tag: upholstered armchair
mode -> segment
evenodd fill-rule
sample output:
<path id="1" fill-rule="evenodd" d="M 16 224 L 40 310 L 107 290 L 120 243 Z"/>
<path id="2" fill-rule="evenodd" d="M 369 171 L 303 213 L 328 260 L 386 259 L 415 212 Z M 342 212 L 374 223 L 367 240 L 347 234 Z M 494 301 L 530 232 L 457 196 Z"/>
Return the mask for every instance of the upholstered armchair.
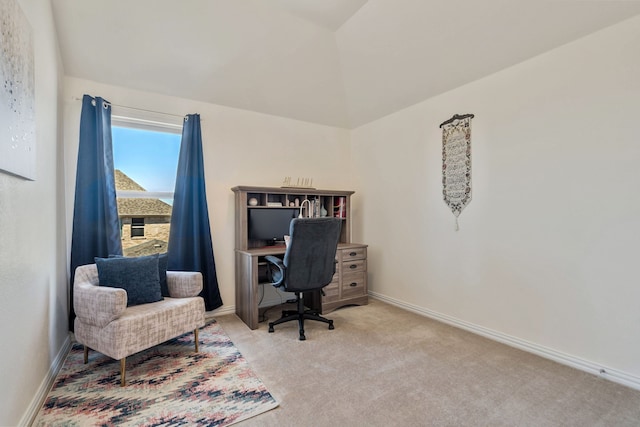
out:
<path id="1" fill-rule="evenodd" d="M 195 351 L 198 352 L 198 329 L 205 324 L 205 310 L 203 298 L 198 296 L 203 287 L 202 276 L 199 272 L 166 272 L 166 292 L 170 296 L 160 296 L 160 300 L 153 302 L 145 302 L 134 305 L 127 299 L 131 297 L 125 289 L 111 286 L 107 283 L 100 283 L 97 264 L 78 266 L 75 273 L 73 302 L 76 315 L 74 326 L 75 339 L 84 346 L 84 362 L 88 362 L 88 350 L 92 349 L 112 358 L 120 361 L 121 386 L 126 385 L 126 357 L 191 331 L 194 331 Z"/>

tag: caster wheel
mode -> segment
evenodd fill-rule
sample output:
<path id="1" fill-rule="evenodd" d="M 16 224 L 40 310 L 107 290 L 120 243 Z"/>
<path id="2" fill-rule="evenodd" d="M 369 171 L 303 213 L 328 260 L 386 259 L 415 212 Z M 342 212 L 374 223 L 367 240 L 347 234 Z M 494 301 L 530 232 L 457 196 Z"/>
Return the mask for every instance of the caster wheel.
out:
<path id="1" fill-rule="evenodd" d="M 330 323 L 328 327 L 329 330 L 331 330 L 335 329 L 333 323 Z"/>
<path id="2" fill-rule="evenodd" d="M 274 326 L 273 324 L 269 324 L 269 328 L 268 331 L 269 333 L 273 333 L 274 331 Z"/>

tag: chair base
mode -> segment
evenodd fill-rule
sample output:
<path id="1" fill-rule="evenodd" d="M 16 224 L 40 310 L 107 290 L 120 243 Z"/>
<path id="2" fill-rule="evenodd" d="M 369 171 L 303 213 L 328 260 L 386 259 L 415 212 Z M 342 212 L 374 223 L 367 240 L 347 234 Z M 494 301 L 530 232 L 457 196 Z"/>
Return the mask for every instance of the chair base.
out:
<path id="1" fill-rule="evenodd" d="M 273 334 L 274 330 L 274 326 L 283 323 L 296 320 L 298 321 L 299 329 L 299 340 L 306 340 L 304 328 L 304 319 L 323 322 L 329 324 L 328 329 L 331 330 L 335 329 L 332 320 L 325 318 L 310 310 L 305 310 L 303 300 L 300 294 L 296 292 L 296 300 L 298 308 L 298 311 L 288 310 L 282 311 L 282 317 L 274 322 L 270 322 L 268 332 Z"/>

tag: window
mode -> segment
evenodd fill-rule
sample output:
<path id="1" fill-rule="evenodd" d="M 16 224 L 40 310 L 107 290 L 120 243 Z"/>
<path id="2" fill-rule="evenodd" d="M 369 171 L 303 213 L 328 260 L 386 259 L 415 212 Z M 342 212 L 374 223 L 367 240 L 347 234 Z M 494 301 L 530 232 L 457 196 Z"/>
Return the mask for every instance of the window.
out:
<path id="1" fill-rule="evenodd" d="M 144 218 L 131 218 L 131 238 L 138 237 L 144 237 Z"/>
<path id="2" fill-rule="evenodd" d="M 112 121 L 112 137 L 118 213 L 120 219 L 123 254 L 127 256 L 138 256 L 166 252 L 169 238 L 172 206 L 181 136 L 181 126 L 113 116 Z"/>

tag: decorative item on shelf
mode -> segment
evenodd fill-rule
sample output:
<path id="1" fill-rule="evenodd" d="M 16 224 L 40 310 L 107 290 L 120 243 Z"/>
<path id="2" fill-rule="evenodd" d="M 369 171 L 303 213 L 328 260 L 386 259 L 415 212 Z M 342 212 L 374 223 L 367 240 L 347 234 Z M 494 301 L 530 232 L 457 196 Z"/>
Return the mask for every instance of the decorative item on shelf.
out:
<path id="1" fill-rule="evenodd" d="M 328 213 L 325 207 L 324 208 L 324 204 L 322 204 L 320 210 L 320 216 L 322 217 L 326 217 Z"/>
<path id="2" fill-rule="evenodd" d="M 283 206 L 282 202 L 267 202 L 267 206 L 270 207 L 281 207 Z"/>
<path id="3" fill-rule="evenodd" d="M 298 217 L 301 218 L 302 218 L 305 216 L 303 215 L 305 203 L 307 203 L 307 217 L 311 217 L 311 201 L 308 199 L 304 199 L 300 205 L 300 209 Z"/>
<path id="4" fill-rule="evenodd" d="M 302 203 L 300 204 L 299 209 L 299 218 L 307 217 L 308 218 L 313 218 L 323 216 L 321 210 L 320 203 L 318 199 L 304 199 Z M 307 205 L 306 210 L 305 209 L 305 204 Z M 325 217 L 326 215 L 326 209 L 325 211 Z"/>
<path id="5" fill-rule="evenodd" d="M 341 218 L 345 218 L 346 216 L 346 201 L 345 197 L 336 197 L 334 200 L 334 217 Z"/>
<path id="6" fill-rule="evenodd" d="M 296 184 L 293 182 L 291 177 L 285 177 L 282 184 L 281 188 L 294 188 L 311 189 L 315 189 L 313 186 L 313 178 L 297 178 Z"/>
<path id="7" fill-rule="evenodd" d="M 250 206 L 257 206 L 258 204 L 258 200 L 254 197 L 253 197 L 248 200 L 249 207 Z"/>

